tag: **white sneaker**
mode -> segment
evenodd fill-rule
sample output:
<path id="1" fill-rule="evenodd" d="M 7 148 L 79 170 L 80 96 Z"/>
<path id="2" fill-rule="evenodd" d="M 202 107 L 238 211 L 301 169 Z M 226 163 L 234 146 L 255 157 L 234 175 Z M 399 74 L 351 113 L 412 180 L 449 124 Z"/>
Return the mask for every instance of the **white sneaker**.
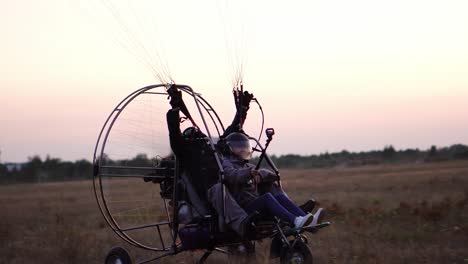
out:
<path id="1" fill-rule="evenodd" d="M 308 214 L 304 216 L 299 216 L 295 218 L 294 222 L 295 228 L 301 228 L 301 227 L 309 225 L 313 220 L 314 219 L 313 215 L 309 213 L 310 214 Z"/>
<path id="2" fill-rule="evenodd" d="M 323 219 L 325 215 L 325 210 L 323 208 L 319 208 L 315 213 L 313 216 L 313 221 L 312 219 L 311 225 L 316 225 L 322 222 Z"/>

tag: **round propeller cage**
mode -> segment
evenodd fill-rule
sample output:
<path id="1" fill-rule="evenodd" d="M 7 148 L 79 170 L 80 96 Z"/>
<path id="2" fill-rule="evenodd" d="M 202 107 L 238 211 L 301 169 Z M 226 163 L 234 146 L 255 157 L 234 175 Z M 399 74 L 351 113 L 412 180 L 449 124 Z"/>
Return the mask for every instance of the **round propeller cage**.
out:
<path id="1" fill-rule="evenodd" d="M 94 172 L 93 183 L 95 195 L 101 212 L 105 220 L 112 230 L 124 240 L 137 247 L 157 251 L 167 251 L 174 245 L 176 234 L 172 227 L 174 211 L 169 199 L 163 195 L 162 185 L 153 183 L 154 179 L 161 181 L 166 180 L 166 188 L 170 183 L 170 175 L 176 174 L 177 166 L 171 169 L 163 166 L 164 160 L 172 158 L 166 119 L 166 113 L 170 108 L 167 89 L 170 85 L 158 84 L 144 87 L 137 90 L 126 97 L 115 107 L 106 120 L 99 134 L 93 157 Z M 183 92 L 184 100 L 191 112 L 192 118 L 199 127 L 209 138 L 213 147 L 213 138 L 219 137 L 224 131 L 224 127 L 218 115 L 208 102 L 191 88 L 185 85 L 176 85 L 177 89 Z M 182 122 L 181 127 L 192 125 L 190 121 Z"/>

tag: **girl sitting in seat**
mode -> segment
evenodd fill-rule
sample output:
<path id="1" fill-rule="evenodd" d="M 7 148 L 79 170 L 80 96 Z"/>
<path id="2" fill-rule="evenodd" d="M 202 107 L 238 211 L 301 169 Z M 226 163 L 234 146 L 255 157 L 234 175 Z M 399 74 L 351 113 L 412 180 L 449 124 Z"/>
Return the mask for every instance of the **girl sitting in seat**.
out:
<path id="1" fill-rule="evenodd" d="M 271 171 L 262 169 L 257 171 L 254 165 L 248 162 L 251 157 L 252 149 L 248 137 L 244 134 L 239 132 L 235 132 L 230 134 L 224 139 L 228 149 L 229 148 L 223 161 L 224 174 L 226 183 L 231 193 L 242 208 L 243 207 L 249 214 L 258 211 L 261 215 L 274 216 L 294 227 L 298 228 L 312 224 L 316 224 L 320 212 L 316 213 L 316 217 L 310 213 L 306 213 L 292 202 L 283 192 L 267 192 L 262 194 L 258 192 L 258 184 L 270 182 L 273 183 L 276 179 L 276 175 Z"/>

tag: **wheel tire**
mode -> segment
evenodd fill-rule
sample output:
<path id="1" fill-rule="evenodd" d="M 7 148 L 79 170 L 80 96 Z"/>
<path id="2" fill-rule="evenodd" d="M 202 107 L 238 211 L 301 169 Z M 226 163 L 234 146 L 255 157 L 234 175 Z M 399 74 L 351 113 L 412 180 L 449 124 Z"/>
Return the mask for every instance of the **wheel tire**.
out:
<path id="1" fill-rule="evenodd" d="M 310 249 L 304 242 L 300 241 L 298 241 L 292 249 L 287 248 L 289 247 L 284 247 L 281 253 L 280 259 L 280 263 L 283 264 L 313 264 L 313 259 L 312 254 Z"/>
<path id="2" fill-rule="evenodd" d="M 129 254 L 124 248 L 120 247 L 113 247 L 106 256 L 105 260 L 105 264 L 132 264 L 132 262 L 131 258 Z"/>

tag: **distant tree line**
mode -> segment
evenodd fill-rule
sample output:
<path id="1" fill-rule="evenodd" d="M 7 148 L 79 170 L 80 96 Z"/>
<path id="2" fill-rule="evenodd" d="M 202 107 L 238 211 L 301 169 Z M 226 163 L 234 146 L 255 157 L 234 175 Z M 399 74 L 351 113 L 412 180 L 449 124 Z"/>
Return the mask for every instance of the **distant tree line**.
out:
<path id="1" fill-rule="evenodd" d="M 349 152 L 345 150 L 334 153 L 324 153 L 317 155 L 312 155 L 304 156 L 291 154 L 278 156 L 271 156 L 271 158 L 279 168 L 299 168 L 304 169 L 333 167 L 338 166 L 351 167 L 369 165 L 390 164 L 424 162 L 435 162 L 462 159 L 468 159 L 468 146 L 459 144 L 448 147 L 438 148 L 434 146 L 427 150 L 412 149 L 400 150 L 395 150 L 393 146 L 389 145 L 380 150 L 361 152 Z M 55 181 L 66 181 L 88 179 L 92 179 L 93 169 L 92 162 L 85 160 L 78 160 L 74 162 L 64 161 L 58 158 L 52 158 L 48 156 L 43 160 L 38 156 L 29 157 L 27 162 L 20 164 L 6 164 L 0 163 L 0 184 L 21 183 L 33 183 Z M 104 158 L 107 165 L 118 165 L 142 167 L 151 166 L 157 166 L 158 159 L 148 158 L 147 154 L 139 154 L 132 159 L 115 161 Z M 254 164 L 258 158 L 252 161 Z"/>
<path id="2" fill-rule="evenodd" d="M 427 150 L 412 149 L 400 150 L 396 151 L 392 145 L 387 146 L 382 150 L 378 150 L 362 152 L 349 152 L 345 150 L 334 153 L 324 153 L 317 155 L 304 156 L 291 154 L 271 157 L 272 159 L 279 168 L 322 168 L 339 166 L 350 167 L 369 165 L 374 165 L 394 163 L 435 162 L 462 159 L 468 159 L 468 146 L 459 144 L 448 147 L 438 148 L 434 146 Z"/>
<path id="3" fill-rule="evenodd" d="M 84 159 L 73 162 L 67 161 L 63 161 L 58 158 L 52 158 L 48 156 L 43 160 L 38 156 L 32 156 L 34 157 L 29 157 L 27 162 L 19 164 L 0 164 L 0 183 L 33 183 L 55 181 L 67 181 L 81 179 L 90 178 L 92 173 L 92 163 Z"/>

